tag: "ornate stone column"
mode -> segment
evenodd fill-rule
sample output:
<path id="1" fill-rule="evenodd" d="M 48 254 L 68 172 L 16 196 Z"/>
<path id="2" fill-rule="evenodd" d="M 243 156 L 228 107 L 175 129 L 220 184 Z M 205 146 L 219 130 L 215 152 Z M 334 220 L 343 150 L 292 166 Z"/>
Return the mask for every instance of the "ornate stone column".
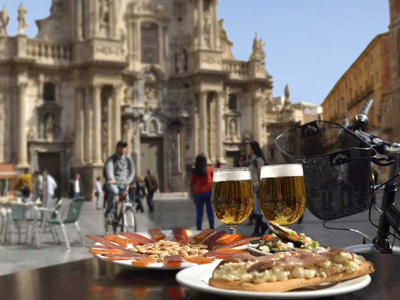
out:
<path id="1" fill-rule="evenodd" d="M 86 164 L 90 164 L 92 160 L 92 150 L 91 152 L 92 146 L 92 104 L 93 106 L 91 95 L 91 89 L 89 88 L 84 88 L 84 108 L 85 106 L 84 113 L 84 137 L 85 135 L 84 142 L 84 160 Z"/>
<path id="2" fill-rule="evenodd" d="M 207 135 L 207 100 L 208 92 L 204 91 L 203 90 L 200 94 L 199 100 L 200 114 L 200 150 L 203 154 L 207 155 L 208 150 L 207 143 L 208 142 Z"/>
<path id="3" fill-rule="evenodd" d="M 212 18 L 213 26 L 214 30 L 213 31 L 214 37 L 213 35 L 213 39 L 215 42 L 214 47 L 217 51 L 220 47 L 219 30 L 219 25 L 217 12 L 218 0 L 214 0 L 216 1 L 212 4 L 213 8 L 212 10 L 213 12 L 213 20 Z"/>
<path id="4" fill-rule="evenodd" d="M 84 96 L 83 98 L 84 89 L 78 87 L 75 91 L 75 128 L 74 151 L 74 166 L 79 166 L 83 165 L 84 161 L 84 151 L 83 153 L 84 147 L 84 119 L 85 119 L 83 107 L 83 102 Z"/>
<path id="5" fill-rule="evenodd" d="M 26 123 L 26 91 L 28 86 L 28 82 L 22 82 L 18 84 L 18 161 L 17 168 L 20 169 L 29 168 L 27 146 Z"/>
<path id="6" fill-rule="evenodd" d="M 113 151 L 118 141 L 121 140 L 121 96 L 122 84 L 121 84 L 114 85 L 113 103 L 114 105 L 113 125 L 114 129 L 113 138 L 113 144 L 111 148 L 112 152 Z"/>
<path id="7" fill-rule="evenodd" d="M 254 98 L 253 101 L 253 119 L 254 137 L 255 141 L 259 142 L 261 146 L 262 140 L 262 131 L 261 106 L 261 98 Z"/>
<path id="8" fill-rule="evenodd" d="M 199 50 L 200 48 L 201 50 L 203 42 L 202 44 L 203 37 L 202 39 L 203 21 L 203 0 L 198 0 L 198 25 L 197 23 L 198 29 L 198 46 Z"/>
<path id="9" fill-rule="evenodd" d="M 101 93 L 102 85 L 96 83 L 93 87 L 93 166 L 102 166 L 101 153 Z"/>
<path id="10" fill-rule="evenodd" d="M 222 92 L 217 93 L 216 104 L 216 154 L 217 160 L 224 164 L 225 160 L 223 152 L 223 130 L 222 126 L 223 118 L 223 104 L 224 92 L 220 91 Z"/>

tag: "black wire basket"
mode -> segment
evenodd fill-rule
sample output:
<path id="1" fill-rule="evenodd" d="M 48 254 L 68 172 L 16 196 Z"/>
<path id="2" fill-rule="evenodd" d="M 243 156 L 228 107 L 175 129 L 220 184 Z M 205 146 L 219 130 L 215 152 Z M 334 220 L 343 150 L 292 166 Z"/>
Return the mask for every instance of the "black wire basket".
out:
<path id="1" fill-rule="evenodd" d="M 314 121 L 288 131 L 277 137 L 276 144 L 288 163 L 299 163 L 303 165 L 307 199 L 307 206 L 313 215 L 322 220 L 333 220 L 359 213 L 368 209 L 372 199 L 371 195 L 367 196 L 371 191 L 371 160 L 375 154 L 371 146 L 359 138 L 351 131 L 339 124 L 327 121 Z"/>

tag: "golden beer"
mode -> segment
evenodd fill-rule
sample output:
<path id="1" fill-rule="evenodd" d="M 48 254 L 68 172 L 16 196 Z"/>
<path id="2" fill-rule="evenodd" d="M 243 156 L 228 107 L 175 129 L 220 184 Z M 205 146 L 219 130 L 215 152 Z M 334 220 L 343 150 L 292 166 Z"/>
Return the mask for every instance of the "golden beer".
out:
<path id="1" fill-rule="evenodd" d="M 250 215 L 252 211 L 254 203 L 253 186 L 251 179 L 251 173 L 249 169 L 245 168 L 234 168 L 230 169 L 219 169 L 214 172 L 212 192 L 212 204 L 216 217 L 222 222 L 229 226 L 230 235 L 237 232 L 237 225 L 246 220 Z"/>
<path id="2" fill-rule="evenodd" d="M 253 185 L 250 179 L 243 181 L 222 181 L 213 183 L 212 192 L 212 204 L 216 217 L 223 223 L 229 225 L 236 225 L 245 221 L 250 215 L 252 211 L 254 203 L 253 190 Z"/>
<path id="3" fill-rule="evenodd" d="M 302 166 L 298 164 L 292 164 L 288 165 L 268 166 L 262 168 L 259 190 L 259 195 L 260 207 L 262 212 L 268 221 L 285 226 L 295 223 L 301 216 L 305 210 L 306 202 L 306 196 Z"/>

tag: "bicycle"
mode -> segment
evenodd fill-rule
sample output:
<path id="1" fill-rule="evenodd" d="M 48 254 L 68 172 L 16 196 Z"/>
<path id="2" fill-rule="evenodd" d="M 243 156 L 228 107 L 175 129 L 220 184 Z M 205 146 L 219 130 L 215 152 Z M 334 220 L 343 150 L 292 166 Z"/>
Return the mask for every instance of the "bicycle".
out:
<path id="1" fill-rule="evenodd" d="M 134 207 L 130 200 L 127 192 L 123 192 L 125 193 L 120 194 L 118 198 L 113 201 L 116 201 L 111 218 L 111 222 L 107 222 L 105 219 L 105 233 L 108 234 L 111 226 L 115 235 L 117 232 L 118 228 L 120 228 L 120 232 L 136 232 L 137 230 L 136 215 L 135 217 Z"/>
<path id="2" fill-rule="evenodd" d="M 369 99 L 365 104 L 360 112 L 354 119 L 352 124 L 345 127 L 330 121 L 315 121 L 283 133 L 275 140 L 279 149 L 288 161 L 302 163 L 306 175 L 306 171 L 312 177 L 311 171 L 319 172 L 321 178 L 312 178 L 307 189 L 307 199 L 309 203 L 309 208 L 312 214 L 324 221 L 324 227 L 328 229 L 345 230 L 363 235 L 363 244 L 346 247 L 352 251 L 359 253 L 369 253 L 400 254 L 400 247 L 394 246 L 394 242 L 400 239 L 400 211 L 395 204 L 395 199 L 397 188 L 395 179 L 399 176 L 400 144 L 391 144 L 380 139 L 376 136 L 364 132 L 369 122 L 368 116 L 373 104 L 373 99 Z M 329 221 L 356 214 L 369 209 L 369 222 L 378 229 L 375 237 L 369 245 L 365 242 L 372 240 L 359 230 L 329 227 L 325 225 Z M 367 181 L 371 171 L 371 162 L 379 166 L 390 167 L 389 180 L 377 187 Z M 379 188 L 383 188 L 384 192 L 380 210 L 372 201 L 372 196 Z M 380 213 L 379 225 L 374 224 L 371 218 L 372 207 Z M 334 139 L 333 152 L 326 151 L 326 142 L 328 138 Z M 316 186 L 324 179 L 325 188 L 314 193 Z M 320 137 L 327 129 L 322 126 L 332 127 L 329 137 Z M 353 181 L 357 182 L 346 191 L 344 186 Z M 340 148 L 341 142 L 347 147 Z M 361 178 L 354 178 L 356 173 Z M 322 148 L 322 153 L 316 153 Z M 391 235 L 394 241 L 389 240 Z"/>

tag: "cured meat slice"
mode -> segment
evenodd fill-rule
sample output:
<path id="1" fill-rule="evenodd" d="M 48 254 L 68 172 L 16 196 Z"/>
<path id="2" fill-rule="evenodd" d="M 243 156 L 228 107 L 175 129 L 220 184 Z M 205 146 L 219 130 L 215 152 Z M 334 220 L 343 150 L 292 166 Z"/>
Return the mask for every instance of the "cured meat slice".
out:
<path id="1" fill-rule="evenodd" d="M 93 248 L 89 250 L 89 252 L 95 255 L 106 254 L 122 254 L 123 252 L 122 250 L 118 249 L 93 249 Z"/>
<path id="2" fill-rule="evenodd" d="M 134 233 L 122 233 L 123 236 L 129 239 L 131 239 L 137 241 L 139 245 L 150 244 L 150 243 L 154 243 L 154 241 L 142 235 Z"/>
<path id="3" fill-rule="evenodd" d="M 209 251 L 203 255 L 203 257 L 210 258 L 225 259 L 230 257 L 236 253 L 216 252 L 218 251 Z"/>
<path id="4" fill-rule="evenodd" d="M 183 261 L 182 257 L 179 255 L 171 255 L 173 256 L 168 256 L 164 257 L 164 261 L 166 266 L 171 267 L 180 267 Z"/>
<path id="5" fill-rule="evenodd" d="M 172 230 L 172 234 L 173 234 L 175 238 L 178 243 L 189 243 L 190 240 L 189 239 L 186 229 L 180 228 L 175 228 Z"/>
<path id="6" fill-rule="evenodd" d="M 157 241 L 162 240 L 166 238 L 166 235 L 162 232 L 160 228 L 157 228 L 153 229 L 149 229 L 149 232 L 153 239 L 153 240 L 157 242 Z"/>
<path id="7" fill-rule="evenodd" d="M 215 250 L 216 250 L 224 248 L 232 248 L 240 246 L 249 244 L 252 241 L 260 240 L 260 237 L 254 237 L 250 238 L 247 238 L 236 241 L 233 242 L 225 245 L 217 245 L 212 249 Z"/>
<path id="8" fill-rule="evenodd" d="M 107 240 L 116 243 L 121 246 L 123 247 L 127 247 L 129 244 L 138 245 L 138 242 L 135 240 L 130 239 L 121 237 L 117 235 L 111 234 L 110 235 L 106 235 L 105 238 Z"/>
<path id="9" fill-rule="evenodd" d="M 197 235 L 193 236 L 193 240 L 197 243 L 200 243 L 206 239 L 207 237 L 213 233 L 214 233 L 214 230 L 212 229 L 205 229 L 198 233 Z"/>
<path id="10" fill-rule="evenodd" d="M 192 263 L 201 264 L 207 264 L 212 262 L 216 259 L 213 258 L 210 258 L 198 256 L 199 257 L 190 257 L 185 260 Z"/>
<path id="11" fill-rule="evenodd" d="M 223 253 L 230 253 L 235 254 L 240 253 L 244 253 L 248 252 L 248 249 L 240 249 L 224 248 L 220 248 L 222 249 L 217 249 L 216 252 Z"/>
<path id="12" fill-rule="evenodd" d="M 240 234 L 232 234 L 230 235 L 225 235 L 220 238 L 216 241 L 216 244 L 222 245 L 226 245 L 228 244 L 242 239 L 243 236 Z"/>
<path id="13" fill-rule="evenodd" d="M 127 249 L 111 242 L 106 240 L 106 239 L 99 237 L 91 235 L 89 235 L 85 236 L 109 248 L 110 249 L 118 249 L 122 251 L 124 253 L 129 252 L 127 253 L 131 253 L 132 252 Z"/>
<path id="14" fill-rule="evenodd" d="M 151 264 L 156 262 L 156 259 L 145 258 L 141 258 L 141 259 L 134 261 L 132 261 L 132 265 L 134 265 L 136 267 L 147 267 L 147 265 Z"/>
<path id="15" fill-rule="evenodd" d="M 215 244 L 218 239 L 227 234 L 225 231 L 221 231 L 217 232 L 205 239 L 202 243 L 208 246 L 208 250 L 211 250 L 212 248 Z"/>
<path id="16" fill-rule="evenodd" d="M 105 256 L 107 260 L 111 261 L 118 260 L 136 260 L 144 258 L 148 258 L 147 257 L 146 255 L 134 254 L 130 255 L 124 254 L 119 255 L 117 254 L 102 254 L 102 256 Z"/>

